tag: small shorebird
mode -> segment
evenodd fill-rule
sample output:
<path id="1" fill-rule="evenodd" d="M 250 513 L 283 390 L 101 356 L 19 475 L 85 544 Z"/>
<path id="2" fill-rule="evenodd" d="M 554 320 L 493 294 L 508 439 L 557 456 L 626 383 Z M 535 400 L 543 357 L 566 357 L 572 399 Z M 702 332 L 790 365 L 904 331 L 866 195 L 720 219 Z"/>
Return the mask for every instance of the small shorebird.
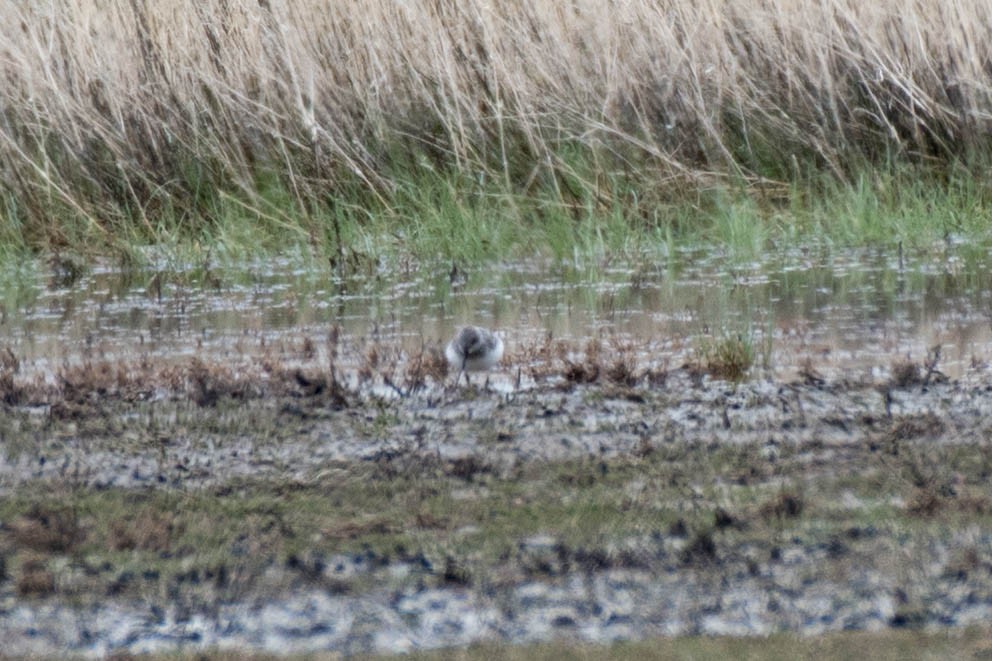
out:
<path id="1" fill-rule="evenodd" d="M 456 386 L 461 377 L 461 373 L 465 373 L 466 383 L 470 384 L 468 372 L 473 371 L 484 371 L 489 369 L 499 362 L 503 354 L 504 348 L 502 339 L 495 333 L 483 328 L 474 326 L 466 326 L 461 329 L 456 336 L 447 346 L 445 350 L 445 356 L 450 366 L 459 370 Z"/>

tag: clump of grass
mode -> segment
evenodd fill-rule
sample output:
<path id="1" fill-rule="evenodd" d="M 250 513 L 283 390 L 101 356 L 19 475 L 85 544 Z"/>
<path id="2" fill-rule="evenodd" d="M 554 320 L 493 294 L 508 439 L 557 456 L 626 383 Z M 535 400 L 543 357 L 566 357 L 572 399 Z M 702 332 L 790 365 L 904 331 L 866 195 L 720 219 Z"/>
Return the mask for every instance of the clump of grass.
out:
<path id="1" fill-rule="evenodd" d="M 614 358 L 611 362 L 606 372 L 607 379 L 613 384 L 621 386 L 632 387 L 639 381 L 640 377 L 636 370 L 636 359 L 633 348 L 629 343 L 614 342 L 613 350 Z"/>
<path id="2" fill-rule="evenodd" d="M 986 493 L 959 493 L 958 489 L 945 483 L 933 482 L 913 489 L 911 496 L 907 499 L 906 508 L 907 512 L 915 516 L 926 517 L 945 516 L 953 512 L 961 514 L 984 516 L 992 512 L 992 499 Z"/>
<path id="3" fill-rule="evenodd" d="M 50 595 L 55 592 L 55 575 L 48 569 L 46 556 L 37 554 L 29 554 L 21 560 L 19 574 L 16 581 L 16 589 L 19 596 L 28 597 L 42 597 Z"/>
<path id="4" fill-rule="evenodd" d="M 596 383 L 603 379 L 612 385 L 632 387 L 640 381 L 643 375 L 638 372 L 636 350 L 631 343 L 615 338 L 611 340 L 608 355 L 613 356 L 609 360 L 604 356 L 602 342 L 597 338 L 592 338 L 586 343 L 583 354 L 577 358 L 561 350 L 560 355 L 563 367 L 560 373 L 567 384 L 587 384 Z M 660 377 L 662 383 L 664 378 Z"/>
<path id="5" fill-rule="evenodd" d="M 753 346 L 750 338 L 740 334 L 733 335 L 729 334 L 717 339 L 711 338 L 704 338 L 698 351 L 698 358 L 702 369 L 714 378 L 737 382 L 744 380 L 754 363 L 754 355 Z"/>
<path id="6" fill-rule="evenodd" d="M 908 359 L 903 359 L 893 363 L 891 367 L 891 384 L 896 387 L 901 388 L 905 388 L 922 383 L 922 373 L 918 364 Z"/>
<path id="7" fill-rule="evenodd" d="M 159 511 L 147 506 L 125 520 L 118 520 L 110 523 L 109 547 L 114 550 L 136 550 L 160 553 L 168 551 L 174 541 L 183 531 L 174 513 Z"/>
<path id="8" fill-rule="evenodd" d="M 954 551 L 944 568 L 943 573 L 948 576 L 952 576 L 961 580 L 966 580 L 969 574 L 983 572 L 992 572 L 992 561 L 985 550 L 975 545 L 973 545 Z"/>
<path id="9" fill-rule="evenodd" d="M 716 543 L 713 537 L 713 530 L 706 529 L 698 532 L 691 538 L 681 552 L 681 559 L 684 564 L 688 565 L 705 566 L 717 563 L 719 560 Z"/>
<path id="10" fill-rule="evenodd" d="M 43 553 L 68 553 L 73 551 L 85 540 L 86 534 L 84 529 L 80 524 L 77 513 L 71 508 L 61 507 L 33 506 L 29 511 L 12 522 L 11 527 L 12 537 L 15 547 Z"/>
<path id="11" fill-rule="evenodd" d="M 793 519 L 799 517 L 803 512 L 806 505 L 805 500 L 802 494 L 793 490 L 782 490 L 778 495 L 761 505 L 759 509 L 759 513 L 761 517 L 767 520 L 776 520 Z"/>
<path id="12" fill-rule="evenodd" d="M 15 376 L 20 368 L 20 361 L 9 347 L 4 347 L 0 354 L 0 401 L 9 405 L 16 405 L 22 401 L 24 397 L 23 391 L 15 382 Z"/>
<path id="13" fill-rule="evenodd" d="M 947 382 L 947 376 L 938 369 L 942 354 L 940 345 L 935 345 L 928 350 L 926 358 L 921 365 L 914 362 L 908 357 L 895 361 L 891 367 L 890 385 L 897 388 L 906 388 L 917 385 L 925 386 L 931 383 Z"/>
<path id="14" fill-rule="evenodd" d="M 805 385 L 819 387 L 825 385 L 826 380 L 823 376 L 815 367 L 811 358 L 806 356 L 800 364 L 798 374 Z"/>
<path id="15" fill-rule="evenodd" d="M 568 384 L 583 384 L 594 383 L 598 381 L 604 369 L 602 365 L 602 349 L 601 342 L 596 338 L 591 338 L 586 344 L 584 352 L 580 359 L 574 359 L 564 354 L 563 347 L 559 345 L 555 346 L 559 353 L 564 364 L 562 375 Z M 546 342 L 546 349 L 550 352 L 552 345 Z"/>
<path id="16" fill-rule="evenodd" d="M 939 417 L 931 412 L 905 415 L 894 419 L 887 434 L 888 439 L 893 443 L 921 438 L 936 437 L 945 432 L 945 422 Z"/>

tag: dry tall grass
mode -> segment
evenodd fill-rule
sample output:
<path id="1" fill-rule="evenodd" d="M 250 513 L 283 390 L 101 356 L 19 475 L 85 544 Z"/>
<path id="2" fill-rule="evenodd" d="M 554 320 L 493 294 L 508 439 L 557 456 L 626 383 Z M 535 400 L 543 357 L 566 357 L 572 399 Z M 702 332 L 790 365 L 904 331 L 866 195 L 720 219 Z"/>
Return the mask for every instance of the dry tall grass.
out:
<path id="1" fill-rule="evenodd" d="M 347 184 L 388 200 L 398 162 L 489 171 L 524 191 L 539 174 L 570 166 L 562 145 L 582 144 L 603 171 L 639 167 L 655 179 L 704 172 L 786 177 L 798 158 L 843 173 L 847 158 L 950 158 L 988 147 L 992 118 L 992 17 L 987 0 L 931 0 L 864 2 L 857 0 L 549 0 L 383 1 L 249 0 L 126 2 L 0 0 L 0 182 L 7 218 L 38 222 L 59 209 L 110 231 L 117 219 L 152 223 L 157 214 L 194 212 L 207 191 L 224 190 L 264 214 L 278 214 L 258 193 L 260 172 L 274 172 L 303 204 L 326 199 Z M 50 222 L 42 222 L 47 241 L 69 240 Z"/>

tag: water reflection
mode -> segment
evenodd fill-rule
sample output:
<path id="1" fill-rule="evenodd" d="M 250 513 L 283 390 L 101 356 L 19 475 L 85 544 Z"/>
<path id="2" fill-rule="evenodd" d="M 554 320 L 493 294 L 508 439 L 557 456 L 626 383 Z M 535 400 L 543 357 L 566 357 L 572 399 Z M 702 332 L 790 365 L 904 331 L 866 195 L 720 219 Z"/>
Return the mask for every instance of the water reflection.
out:
<path id="1" fill-rule="evenodd" d="M 184 357 L 203 354 L 228 355 L 245 342 L 325 336 L 334 324 L 354 347 L 374 336 L 412 350 L 447 339 L 456 325 L 469 322 L 505 329 L 509 345 L 540 341 L 546 334 L 578 340 L 604 334 L 651 346 L 656 360 L 676 365 L 688 358 L 694 339 L 707 332 L 747 333 L 775 372 L 787 377 L 808 357 L 821 371 L 884 367 L 904 356 L 920 362 L 931 345 L 943 345 L 942 369 L 952 377 L 963 375 L 974 362 L 988 361 L 992 347 L 989 320 L 992 258 L 987 251 L 972 250 L 964 257 L 954 252 L 909 256 L 900 271 L 898 256 L 881 251 L 813 252 L 799 250 L 772 255 L 760 263 L 740 264 L 704 251 L 686 252 L 655 264 L 600 267 L 593 273 L 536 261 L 500 265 L 452 279 L 450 267 L 406 277 L 374 276 L 344 280 L 281 263 L 247 266 L 218 273 L 95 270 L 67 283 L 43 273 L 10 279 L 0 300 L 3 339 L 26 364 L 42 369 L 90 355 Z"/>

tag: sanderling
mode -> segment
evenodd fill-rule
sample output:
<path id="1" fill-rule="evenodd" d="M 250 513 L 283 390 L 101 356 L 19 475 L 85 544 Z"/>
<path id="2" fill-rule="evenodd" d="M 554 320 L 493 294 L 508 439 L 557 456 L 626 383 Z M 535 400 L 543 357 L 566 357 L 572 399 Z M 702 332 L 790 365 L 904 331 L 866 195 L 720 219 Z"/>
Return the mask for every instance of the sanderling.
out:
<path id="1" fill-rule="evenodd" d="M 445 356 L 451 367 L 460 370 L 455 383 L 461 378 L 461 374 L 465 373 L 466 383 L 470 384 L 468 372 L 473 371 L 484 371 L 490 369 L 501 359 L 504 349 L 503 341 L 497 334 L 483 328 L 474 326 L 468 326 L 461 329 L 456 336 L 447 346 L 445 350 Z"/>

